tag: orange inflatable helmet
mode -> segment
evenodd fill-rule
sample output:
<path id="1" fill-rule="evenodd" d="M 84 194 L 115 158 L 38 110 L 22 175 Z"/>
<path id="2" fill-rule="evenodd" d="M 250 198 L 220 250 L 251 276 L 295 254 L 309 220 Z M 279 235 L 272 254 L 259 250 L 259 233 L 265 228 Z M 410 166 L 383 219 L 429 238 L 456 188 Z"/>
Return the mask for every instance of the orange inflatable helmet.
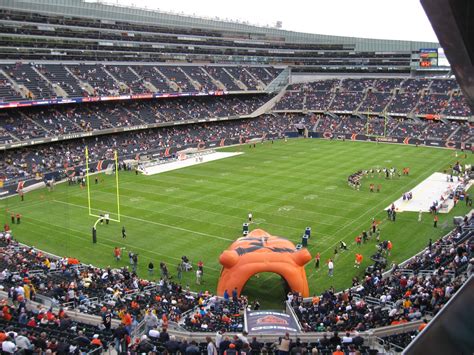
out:
<path id="1" fill-rule="evenodd" d="M 260 229 L 255 229 L 246 236 L 238 239 L 226 250 L 221 254 L 219 260 L 223 267 L 220 277 L 217 289 L 217 294 L 222 296 L 227 289 L 229 293 L 236 287 L 239 295 L 249 278 L 258 273 L 263 272 L 271 272 L 279 274 L 286 280 L 292 291 L 301 293 L 303 297 L 309 297 L 309 290 L 304 265 L 311 260 L 311 255 L 307 249 L 296 250 L 295 245 L 286 239 L 269 235 L 268 233 Z"/>

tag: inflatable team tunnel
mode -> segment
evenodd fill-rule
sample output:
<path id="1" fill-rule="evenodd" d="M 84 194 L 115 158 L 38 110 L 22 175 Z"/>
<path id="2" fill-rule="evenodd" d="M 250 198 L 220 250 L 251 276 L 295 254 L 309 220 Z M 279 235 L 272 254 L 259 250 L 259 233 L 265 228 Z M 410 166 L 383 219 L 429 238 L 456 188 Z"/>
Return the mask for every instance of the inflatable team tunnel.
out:
<path id="1" fill-rule="evenodd" d="M 304 265 L 311 260 L 311 256 L 308 250 L 304 248 L 299 250 L 296 249 L 294 244 L 288 240 L 280 237 L 272 236 L 263 230 L 257 229 L 251 232 L 246 236 L 238 239 L 226 250 L 221 254 L 219 260 L 223 267 L 220 277 L 217 290 L 217 294 L 222 296 L 227 289 L 229 293 L 236 287 L 239 295 L 247 282 L 253 275 L 263 272 L 272 272 L 278 274 L 285 279 L 291 289 L 295 292 L 301 293 L 303 297 L 309 297 L 309 290 Z"/>

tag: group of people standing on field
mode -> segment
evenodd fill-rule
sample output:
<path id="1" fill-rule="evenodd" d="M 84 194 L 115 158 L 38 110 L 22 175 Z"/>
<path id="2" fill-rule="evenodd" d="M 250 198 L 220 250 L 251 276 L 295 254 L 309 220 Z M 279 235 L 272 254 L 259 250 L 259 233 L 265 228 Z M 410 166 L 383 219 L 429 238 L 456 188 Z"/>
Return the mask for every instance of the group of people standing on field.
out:
<path id="1" fill-rule="evenodd" d="M 369 177 L 373 178 L 377 175 L 379 178 L 385 176 L 386 179 L 391 179 L 395 177 L 401 177 L 402 175 L 399 170 L 393 167 L 389 168 L 373 168 L 366 170 L 360 170 L 350 175 L 347 180 L 349 186 L 356 190 L 360 190 L 361 185 L 361 181 L 363 177 Z M 382 186 L 381 184 L 370 183 L 369 188 L 369 192 L 381 192 Z M 408 176 L 410 170 L 407 166 L 402 170 L 404 175 Z"/>

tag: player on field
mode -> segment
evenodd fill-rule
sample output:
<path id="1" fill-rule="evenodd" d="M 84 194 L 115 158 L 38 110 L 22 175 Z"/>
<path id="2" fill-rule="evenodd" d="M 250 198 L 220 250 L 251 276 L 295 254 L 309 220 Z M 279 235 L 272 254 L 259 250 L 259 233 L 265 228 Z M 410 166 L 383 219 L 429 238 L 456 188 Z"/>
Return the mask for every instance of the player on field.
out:
<path id="1" fill-rule="evenodd" d="M 122 228 L 122 238 L 125 239 L 126 237 L 126 231 L 124 225 Z"/>
<path id="2" fill-rule="evenodd" d="M 115 247 L 114 250 L 114 254 L 116 261 L 120 261 L 121 257 L 121 249 L 119 247 Z"/>
<path id="3" fill-rule="evenodd" d="M 360 268 L 360 266 L 362 262 L 363 258 L 362 254 L 358 253 L 357 253 L 355 257 L 355 262 L 354 267 L 356 268 Z"/>
<path id="4" fill-rule="evenodd" d="M 249 212 L 248 215 L 248 220 L 250 224 L 252 221 L 253 216 L 251 212 Z"/>
<path id="5" fill-rule="evenodd" d="M 320 263 L 320 253 L 318 252 L 315 257 L 315 268 L 318 269 L 319 269 Z"/>

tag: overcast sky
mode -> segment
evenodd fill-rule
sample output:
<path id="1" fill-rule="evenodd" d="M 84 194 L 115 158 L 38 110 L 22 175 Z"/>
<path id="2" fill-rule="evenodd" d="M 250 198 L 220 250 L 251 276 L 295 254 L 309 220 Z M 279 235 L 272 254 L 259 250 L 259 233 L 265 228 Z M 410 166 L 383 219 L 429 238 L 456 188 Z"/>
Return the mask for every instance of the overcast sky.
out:
<path id="1" fill-rule="evenodd" d="M 204 0 L 174 0 L 170 1 L 148 0 L 99 0 L 103 2 L 141 7 L 192 15 L 247 21 L 253 24 L 274 26 L 277 21 L 282 21 L 283 29 L 311 33 L 374 38 L 428 41 L 438 42 L 419 0 L 297 0 L 285 1 L 251 0 L 218 1 Z"/>

